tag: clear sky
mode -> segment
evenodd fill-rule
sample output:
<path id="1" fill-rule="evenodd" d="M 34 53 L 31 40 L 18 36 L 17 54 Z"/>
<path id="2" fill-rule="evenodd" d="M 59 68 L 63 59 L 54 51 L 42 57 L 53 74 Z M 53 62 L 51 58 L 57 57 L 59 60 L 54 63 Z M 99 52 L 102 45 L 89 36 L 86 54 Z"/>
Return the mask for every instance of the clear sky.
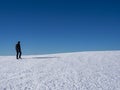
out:
<path id="1" fill-rule="evenodd" d="M 120 1 L 118 0 L 0 0 L 0 51 L 0 55 L 14 55 L 15 53 L 15 45 L 19 39 L 21 41 L 21 45 L 23 54 L 46 54 L 50 53 L 69 52 L 77 51 L 108 50 L 120 50 Z"/>

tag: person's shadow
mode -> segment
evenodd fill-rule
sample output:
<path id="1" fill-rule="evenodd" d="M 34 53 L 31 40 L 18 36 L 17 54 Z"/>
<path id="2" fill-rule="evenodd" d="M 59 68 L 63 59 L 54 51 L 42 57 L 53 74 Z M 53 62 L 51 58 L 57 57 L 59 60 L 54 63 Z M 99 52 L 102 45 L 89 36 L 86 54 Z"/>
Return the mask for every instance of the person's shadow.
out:
<path id="1" fill-rule="evenodd" d="M 26 57 L 21 59 L 49 59 L 60 58 L 58 57 L 57 57 L 53 56 L 55 57 L 43 56 L 39 57 L 35 56 L 37 57 Z"/>
<path id="2" fill-rule="evenodd" d="M 56 58 L 60 58 L 58 57 L 32 57 L 32 59 L 49 59 Z"/>

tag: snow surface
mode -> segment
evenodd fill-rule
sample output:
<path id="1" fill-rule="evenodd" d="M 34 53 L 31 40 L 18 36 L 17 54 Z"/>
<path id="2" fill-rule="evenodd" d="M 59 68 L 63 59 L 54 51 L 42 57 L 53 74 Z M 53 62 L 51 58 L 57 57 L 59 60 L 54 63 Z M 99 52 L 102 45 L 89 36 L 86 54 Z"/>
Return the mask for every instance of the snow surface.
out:
<path id="1" fill-rule="evenodd" d="M 96 51 L 92 52 L 85 52 L 65 53 L 57 54 L 41 55 L 37 55 L 23 56 L 23 60 L 17 60 L 16 61 L 15 56 L 0 56 L 0 90 L 120 90 L 120 51 Z"/>

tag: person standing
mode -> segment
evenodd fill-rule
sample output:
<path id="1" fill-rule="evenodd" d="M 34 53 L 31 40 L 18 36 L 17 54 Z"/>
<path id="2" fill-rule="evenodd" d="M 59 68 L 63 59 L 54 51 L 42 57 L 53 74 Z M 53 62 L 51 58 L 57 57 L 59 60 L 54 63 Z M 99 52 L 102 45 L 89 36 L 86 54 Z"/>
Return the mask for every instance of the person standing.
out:
<path id="1" fill-rule="evenodd" d="M 16 47 L 16 59 L 21 59 L 21 53 L 22 55 L 21 48 L 20 41 L 18 41 L 18 44 L 17 42 L 15 49 Z"/>

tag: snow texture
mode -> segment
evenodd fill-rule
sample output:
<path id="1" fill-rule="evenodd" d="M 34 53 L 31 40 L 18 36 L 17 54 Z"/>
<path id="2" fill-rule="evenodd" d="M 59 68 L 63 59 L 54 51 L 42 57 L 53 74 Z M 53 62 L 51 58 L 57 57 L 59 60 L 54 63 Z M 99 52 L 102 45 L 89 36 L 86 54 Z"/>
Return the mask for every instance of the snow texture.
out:
<path id="1" fill-rule="evenodd" d="M 35 55 L 23 56 L 23 59 L 16 60 L 14 56 L 0 56 L 0 90 L 120 90 L 120 51 L 96 51 L 92 52 L 85 52 L 65 53 L 58 54 L 40 55 Z"/>

